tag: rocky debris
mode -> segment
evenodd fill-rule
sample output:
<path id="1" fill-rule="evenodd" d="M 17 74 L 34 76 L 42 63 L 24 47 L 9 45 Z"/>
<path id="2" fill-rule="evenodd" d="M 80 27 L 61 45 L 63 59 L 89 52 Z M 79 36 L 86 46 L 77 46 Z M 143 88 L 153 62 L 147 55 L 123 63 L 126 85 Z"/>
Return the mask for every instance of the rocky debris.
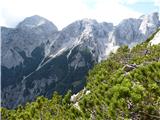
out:
<path id="1" fill-rule="evenodd" d="M 79 110 L 80 111 L 81 110 L 78 102 L 76 102 L 73 106 Z"/>
<path id="2" fill-rule="evenodd" d="M 148 50 L 144 50 L 144 55 L 150 54 L 152 53 Z"/>
<path id="3" fill-rule="evenodd" d="M 86 95 L 90 94 L 92 92 L 89 90 L 87 90 L 85 94 Z"/>
<path id="4" fill-rule="evenodd" d="M 75 103 L 77 101 L 77 97 L 79 94 L 78 92 L 77 94 L 73 94 L 70 99 L 71 102 Z"/>
<path id="5" fill-rule="evenodd" d="M 129 72 L 134 69 L 138 67 L 136 64 L 132 64 L 128 65 L 129 64 L 125 65 L 122 69 L 124 70 L 122 71 Z"/>

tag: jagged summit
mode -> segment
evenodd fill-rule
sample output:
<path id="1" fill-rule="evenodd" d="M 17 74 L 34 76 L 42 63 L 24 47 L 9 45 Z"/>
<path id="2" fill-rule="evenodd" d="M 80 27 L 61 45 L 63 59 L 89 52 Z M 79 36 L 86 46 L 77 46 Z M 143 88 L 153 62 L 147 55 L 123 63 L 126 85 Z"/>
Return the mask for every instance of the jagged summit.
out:
<path id="1" fill-rule="evenodd" d="M 17 28 L 26 29 L 31 29 L 39 27 L 45 27 L 47 29 L 52 29 L 53 30 L 54 28 L 54 31 L 58 31 L 57 27 L 50 21 L 38 15 L 33 15 L 35 16 L 28 17 L 26 18 L 21 22 L 17 25 Z"/>
<path id="2" fill-rule="evenodd" d="M 70 24 L 61 30 L 64 31 L 69 29 L 74 30 L 78 30 L 83 31 L 84 30 L 86 26 L 91 26 L 89 27 L 93 26 L 97 26 L 95 25 L 99 24 L 95 19 L 91 19 L 86 18 L 79 20 L 78 20 Z"/>
<path id="3" fill-rule="evenodd" d="M 81 27 L 84 26 L 82 27 L 89 26 L 97 26 L 99 24 L 105 25 L 109 25 L 109 26 L 113 27 L 113 23 L 104 22 L 100 23 L 96 21 L 98 20 L 93 19 L 85 18 L 84 19 L 78 20 L 68 25 L 67 27 L 72 26 L 76 26 L 80 25 Z M 66 28 L 65 26 L 64 30 Z"/>
<path id="4" fill-rule="evenodd" d="M 152 12 L 152 13 L 145 15 L 140 16 L 139 19 L 147 19 L 145 18 L 149 19 L 156 20 L 158 19 L 159 21 L 159 13 L 157 12 Z"/>
<path id="5" fill-rule="evenodd" d="M 116 27 L 113 31 L 113 32 L 110 38 L 111 40 L 109 41 L 116 41 L 116 44 L 121 45 L 129 45 L 131 47 L 138 43 L 143 42 L 145 40 L 158 29 L 159 25 L 159 14 L 155 12 L 156 13 L 147 14 L 149 15 L 144 15 L 136 19 L 137 18 L 131 18 L 122 20 Z"/>
<path id="6" fill-rule="evenodd" d="M 78 20 L 70 24 L 66 27 L 64 29 L 63 28 L 61 32 L 66 33 L 72 37 L 72 35 L 75 36 L 79 35 L 85 32 L 85 34 L 96 33 L 94 34 L 99 33 L 100 33 L 100 30 L 102 35 L 103 33 L 112 31 L 113 27 L 114 27 L 112 23 L 103 22 L 101 23 L 97 22 L 95 19 L 91 19 L 85 18 L 84 19 Z"/>
<path id="7" fill-rule="evenodd" d="M 93 24 L 97 23 L 97 20 L 88 18 L 85 18 L 78 21 L 81 22 L 88 24 Z"/>
<path id="8" fill-rule="evenodd" d="M 157 12 L 153 12 L 153 13 L 146 15 L 141 18 L 142 20 L 142 22 L 139 29 L 144 35 L 148 35 L 154 32 L 159 26 L 159 14 Z"/>

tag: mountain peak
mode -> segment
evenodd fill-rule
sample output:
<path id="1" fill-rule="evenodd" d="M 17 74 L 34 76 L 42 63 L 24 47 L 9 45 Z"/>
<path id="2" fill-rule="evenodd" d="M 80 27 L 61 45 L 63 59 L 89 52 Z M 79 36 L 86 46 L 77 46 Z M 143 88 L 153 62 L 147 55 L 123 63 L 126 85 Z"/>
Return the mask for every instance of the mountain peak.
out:
<path id="1" fill-rule="evenodd" d="M 85 24 L 94 24 L 98 22 L 94 19 L 85 18 L 79 21 Z"/>
<path id="2" fill-rule="evenodd" d="M 145 35 L 153 34 L 159 26 L 159 13 L 155 12 L 152 13 L 147 15 L 145 15 L 140 17 L 140 18 L 142 21 L 141 25 L 140 26 L 139 30 Z"/>
<path id="3" fill-rule="evenodd" d="M 38 15 L 33 15 L 33 16 L 25 18 L 24 20 L 17 25 L 17 28 L 26 29 L 31 29 L 36 28 L 42 26 L 46 26 L 47 30 L 49 28 L 47 27 L 54 29 L 56 32 L 58 30 L 56 26 L 50 21 Z"/>
<path id="4" fill-rule="evenodd" d="M 158 24 L 159 20 L 159 13 L 158 12 L 155 12 L 151 13 L 147 15 L 143 15 L 138 19 L 142 19 L 144 21 L 154 24 Z"/>

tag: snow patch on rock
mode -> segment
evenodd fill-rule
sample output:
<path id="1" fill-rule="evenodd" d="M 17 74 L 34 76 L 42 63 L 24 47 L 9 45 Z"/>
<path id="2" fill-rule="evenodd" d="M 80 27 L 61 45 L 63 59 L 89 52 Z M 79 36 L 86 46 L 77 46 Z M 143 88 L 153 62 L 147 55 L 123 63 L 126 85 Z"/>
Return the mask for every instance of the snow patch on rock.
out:
<path id="1" fill-rule="evenodd" d="M 150 42 L 152 46 L 153 45 L 156 45 L 160 43 L 160 31 L 159 31 Z"/>

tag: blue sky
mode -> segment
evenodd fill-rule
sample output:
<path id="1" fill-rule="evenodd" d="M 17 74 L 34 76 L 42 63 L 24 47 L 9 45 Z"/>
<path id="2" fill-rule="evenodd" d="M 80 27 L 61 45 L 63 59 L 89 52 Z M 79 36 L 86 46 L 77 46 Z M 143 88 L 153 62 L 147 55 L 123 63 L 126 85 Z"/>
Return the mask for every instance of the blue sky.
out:
<path id="1" fill-rule="evenodd" d="M 145 14 L 157 11 L 160 11 L 160 7 L 159 9 L 160 5 L 159 7 L 160 0 L 131 0 L 136 2 L 131 3 L 124 3 L 126 2 L 122 3 L 122 4 L 127 7 L 135 11 L 140 12 Z"/>
<path id="2" fill-rule="evenodd" d="M 61 29 L 66 26 L 72 22 L 85 18 L 88 18 L 95 19 L 99 22 L 105 21 L 106 22 L 111 22 L 115 24 L 115 25 L 119 23 L 122 19 L 130 18 L 130 17 L 134 18 L 138 18 L 140 16 L 144 14 L 148 14 L 152 12 L 159 12 L 160 10 L 160 0 L 1 0 L 0 7 L 0 24 L 1 26 L 14 27 L 21 21 L 26 17 L 28 17 L 36 14 L 46 18 L 53 22 L 59 29 Z"/>
<path id="3" fill-rule="evenodd" d="M 136 11 L 142 12 L 143 13 L 147 13 L 145 14 L 152 12 L 160 10 L 159 9 L 159 7 L 154 5 L 153 1 L 152 3 L 136 3 L 132 5 L 130 5 L 126 6 Z"/>
<path id="4" fill-rule="evenodd" d="M 159 5 L 157 3 L 159 2 L 160 4 L 160 0 L 119 0 L 119 3 L 128 8 L 133 10 L 134 11 L 140 12 L 146 14 L 157 11 L 160 11 Z M 96 6 L 97 1 L 95 0 L 85 0 L 83 1 L 87 4 L 86 5 L 92 9 L 94 9 Z"/>

